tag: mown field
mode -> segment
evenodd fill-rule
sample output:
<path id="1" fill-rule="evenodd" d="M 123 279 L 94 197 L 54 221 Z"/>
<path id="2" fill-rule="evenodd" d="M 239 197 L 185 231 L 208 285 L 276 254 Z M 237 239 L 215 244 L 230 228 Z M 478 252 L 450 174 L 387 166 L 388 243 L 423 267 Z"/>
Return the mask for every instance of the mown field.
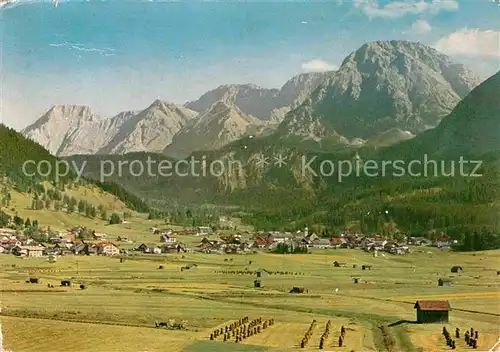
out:
<path id="1" fill-rule="evenodd" d="M 415 324 L 414 302 L 418 299 L 448 299 L 453 309 L 448 329 L 453 332 L 457 326 L 464 331 L 472 326 L 480 332 L 478 351 L 486 351 L 495 344 L 499 336 L 500 316 L 499 251 L 475 253 L 449 253 L 427 248 L 417 248 L 407 256 L 373 256 L 358 250 L 342 250 L 320 251 L 302 255 L 282 255 L 266 254 L 230 255 L 202 254 L 133 256 L 120 263 L 119 258 L 65 256 L 52 264 L 43 259 L 21 259 L 8 255 L 0 255 L 0 277 L 4 347 L 10 351 L 97 351 L 249 351 L 270 350 L 275 351 L 318 350 L 319 340 L 327 321 L 331 319 L 332 329 L 323 349 L 338 351 L 442 351 L 449 350 L 441 334 L 442 324 Z M 236 344 L 232 341 L 209 341 L 209 335 L 217 327 L 222 327 L 245 316 L 275 320 L 275 325 Z M 234 271 L 256 270 L 287 271 L 289 275 L 264 275 L 261 279 L 263 288 L 253 288 L 254 275 L 222 274 L 219 270 Z M 155 321 L 169 321 L 186 321 L 187 329 L 182 331 L 155 328 Z M 300 341 L 314 318 L 318 323 L 306 348 L 300 349 Z M 341 325 L 348 330 L 343 348 L 337 346 Z M 310 291 L 304 295 L 288 293 L 293 286 L 304 287 Z M 438 277 L 452 279 L 451 287 L 437 287 Z M 462 265 L 464 273 L 454 274 L 449 271 L 453 265 Z M 40 284 L 24 283 L 30 277 L 42 278 Z M 59 287 L 60 280 L 72 280 L 72 287 Z M 331 263 L 336 260 L 347 264 L 345 268 L 335 268 Z M 461 339 L 457 344 L 457 350 L 467 350 Z M 181 267 L 190 264 L 198 265 L 182 272 Z M 372 270 L 361 270 L 362 264 L 372 265 Z M 82 283 L 88 287 L 84 290 L 77 287 Z M 353 283 L 353 276 L 360 279 L 358 284 Z"/>

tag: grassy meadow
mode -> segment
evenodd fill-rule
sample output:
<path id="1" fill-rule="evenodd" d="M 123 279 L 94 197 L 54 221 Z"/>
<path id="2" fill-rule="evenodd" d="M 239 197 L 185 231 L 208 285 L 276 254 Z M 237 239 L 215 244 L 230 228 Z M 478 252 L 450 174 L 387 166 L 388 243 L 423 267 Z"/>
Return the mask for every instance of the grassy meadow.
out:
<path id="1" fill-rule="evenodd" d="M 119 258 L 66 256 L 51 264 L 44 259 L 22 259 L 9 255 L 0 255 L 0 278 L 4 347 L 10 351 L 97 351 L 190 351 L 269 351 L 318 350 L 319 339 L 329 319 L 332 323 L 331 333 L 324 346 L 324 350 L 347 351 L 434 351 L 448 350 L 441 332 L 442 324 L 413 324 L 416 316 L 413 304 L 418 299 L 449 299 L 452 309 L 448 330 L 454 331 L 457 326 L 463 331 L 471 327 L 480 331 L 479 350 L 488 350 L 499 338 L 500 288 L 497 275 L 499 251 L 475 253 L 450 253 L 428 248 L 416 248 L 407 256 L 373 256 L 358 250 L 329 250 L 297 255 L 256 254 L 238 255 L 201 254 L 133 256 L 120 263 Z M 276 324 L 261 333 L 250 337 L 237 344 L 233 342 L 209 341 L 209 334 L 217 327 L 222 327 L 245 316 L 267 319 L 274 317 Z M 253 288 L 254 275 L 221 274 L 217 270 L 240 271 L 251 270 L 289 271 L 290 275 L 265 275 L 261 279 L 263 288 Z M 155 321 L 169 320 L 186 321 L 187 330 L 171 330 L 155 328 Z M 300 349 L 300 341 L 314 318 L 318 323 L 306 348 Z M 339 349 L 337 342 L 342 324 L 347 330 L 345 345 Z M 436 287 L 439 277 L 452 279 L 452 287 Z M 292 294 L 288 292 L 293 286 L 304 287 L 310 291 L 305 294 Z M 453 265 L 463 265 L 464 273 L 454 274 L 449 271 Z M 24 281 L 35 276 L 41 278 L 41 284 L 28 284 Z M 72 287 L 59 287 L 60 280 L 72 280 Z M 336 260 L 347 264 L 345 268 L 335 268 L 331 263 Z M 457 350 L 466 350 L 464 341 L 457 342 Z M 198 264 L 189 270 L 180 270 L 186 264 Z M 362 264 L 372 265 L 372 270 L 361 270 Z M 77 287 L 82 283 L 88 286 L 84 291 Z M 360 279 L 358 284 L 353 283 L 353 276 Z M 56 288 L 47 288 L 47 284 L 53 284 Z"/>

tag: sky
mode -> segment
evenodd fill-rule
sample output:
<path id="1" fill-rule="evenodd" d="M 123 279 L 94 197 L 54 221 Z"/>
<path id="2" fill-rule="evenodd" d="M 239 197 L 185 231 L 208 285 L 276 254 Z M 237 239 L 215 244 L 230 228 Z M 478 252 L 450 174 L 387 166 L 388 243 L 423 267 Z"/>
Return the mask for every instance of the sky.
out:
<path id="1" fill-rule="evenodd" d="M 222 84 L 252 83 L 269 88 L 279 88 L 290 78 L 298 73 L 337 69 L 347 55 L 367 42 L 378 40 L 403 40 L 416 41 L 432 46 L 469 67 L 484 79 L 500 69 L 500 0 L 346 0 L 310 1 L 189 1 L 60 0 L 57 4 L 43 0 L 5 4 L 5 0 L 0 0 L 1 32 L 1 100 L 0 121 L 19 130 L 27 126 L 55 104 L 77 104 L 90 106 L 94 112 L 104 117 L 111 117 L 121 111 L 144 109 L 156 99 L 183 104 Z"/>

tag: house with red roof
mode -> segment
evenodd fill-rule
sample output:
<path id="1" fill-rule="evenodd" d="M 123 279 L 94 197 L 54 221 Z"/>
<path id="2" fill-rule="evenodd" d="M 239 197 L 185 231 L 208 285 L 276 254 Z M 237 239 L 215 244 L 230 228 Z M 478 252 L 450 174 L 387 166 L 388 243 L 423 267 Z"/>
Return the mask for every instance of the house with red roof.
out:
<path id="1" fill-rule="evenodd" d="M 446 300 L 420 300 L 415 303 L 414 307 L 417 311 L 417 323 L 441 323 L 449 321 L 449 312 L 451 309 L 449 302 Z"/>
<path id="2" fill-rule="evenodd" d="M 119 255 L 120 251 L 118 247 L 114 244 L 110 242 L 102 242 L 97 244 L 96 243 L 97 250 L 97 254 L 102 255 L 110 256 Z"/>

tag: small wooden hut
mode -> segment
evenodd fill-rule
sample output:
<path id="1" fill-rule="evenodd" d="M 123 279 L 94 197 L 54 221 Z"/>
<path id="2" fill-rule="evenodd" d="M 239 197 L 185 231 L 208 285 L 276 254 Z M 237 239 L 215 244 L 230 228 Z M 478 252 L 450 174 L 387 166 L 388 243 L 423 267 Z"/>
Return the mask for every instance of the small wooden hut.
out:
<path id="1" fill-rule="evenodd" d="M 452 283 L 451 280 L 439 278 L 438 281 L 438 286 L 451 286 Z"/>
<path id="2" fill-rule="evenodd" d="M 451 310 L 449 302 L 446 300 L 429 300 L 425 301 L 417 301 L 414 306 L 415 309 L 417 309 L 417 323 L 435 323 L 439 322 L 441 323 L 449 321 L 449 311 Z"/>

